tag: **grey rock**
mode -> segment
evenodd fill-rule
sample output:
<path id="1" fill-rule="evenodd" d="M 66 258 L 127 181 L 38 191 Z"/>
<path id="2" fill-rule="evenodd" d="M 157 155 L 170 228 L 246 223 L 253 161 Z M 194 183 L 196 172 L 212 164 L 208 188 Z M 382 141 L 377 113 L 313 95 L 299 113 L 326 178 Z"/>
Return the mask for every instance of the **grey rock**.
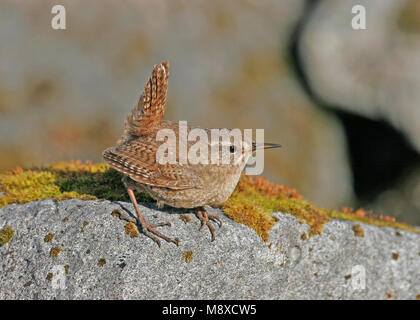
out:
<path id="1" fill-rule="evenodd" d="M 308 225 L 302 224 L 291 214 L 275 213 L 279 220 L 272 229 L 269 241 L 265 244 L 253 230 L 244 225 L 236 223 L 217 210 L 209 208 L 211 212 L 218 215 L 223 222 L 223 227 L 217 230 L 216 241 L 210 243 L 210 234 L 207 230 L 199 232 L 199 223 L 193 214 L 182 210 L 165 208 L 158 211 L 154 205 L 140 206 L 149 222 L 171 221 L 172 227 L 163 227 L 165 235 L 181 238 L 179 247 L 163 242 L 160 250 L 152 240 L 141 234 L 136 238 L 130 238 L 124 231 L 125 222 L 111 215 L 112 210 L 123 207 L 134 213 L 132 204 L 123 202 L 68 200 L 56 203 L 49 199 L 21 205 L 10 205 L 0 209 L 0 228 L 10 225 L 16 232 L 14 238 L 0 249 L 0 299 L 259 299 L 415 299 L 420 292 L 420 234 L 392 229 L 361 224 L 365 237 L 356 237 L 352 229 L 353 222 L 337 220 L 325 224 L 323 234 L 302 241 L 301 235 L 308 232 Z M 187 250 L 193 252 L 193 259 L 189 263 L 182 257 Z M 58 246 L 63 250 L 54 258 L 50 256 L 51 249 Z M 181 213 L 192 215 L 191 221 L 185 224 L 180 218 Z M 44 238 L 48 233 L 55 233 L 51 241 L 45 243 Z"/>

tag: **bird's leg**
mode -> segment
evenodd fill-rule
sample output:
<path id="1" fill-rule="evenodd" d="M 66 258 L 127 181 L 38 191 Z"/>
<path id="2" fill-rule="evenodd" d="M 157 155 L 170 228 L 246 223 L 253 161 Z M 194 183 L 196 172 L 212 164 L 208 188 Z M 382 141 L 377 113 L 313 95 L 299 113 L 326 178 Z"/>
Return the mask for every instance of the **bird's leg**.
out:
<path id="1" fill-rule="evenodd" d="M 219 217 L 215 215 L 210 214 L 206 211 L 204 207 L 199 207 L 196 212 L 197 216 L 201 222 L 201 225 L 199 229 L 200 231 L 206 224 L 209 229 L 211 233 L 211 241 L 215 240 L 214 228 L 209 219 L 211 219 L 217 221 L 219 225 L 219 229 L 222 225 L 222 223 Z"/>
<path id="2" fill-rule="evenodd" d="M 129 187 L 127 187 L 127 191 L 129 196 L 138 216 L 140 225 L 141 225 L 143 233 L 157 243 L 160 248 L 160 244 L 161 245 L 160 241 L 157 237 L 164 239 L 165 241 L 174 243 L 178 246 L 179 242 L 179 238 L 172 239 L 168 237 L 165 236 L 156 230 L 155 231 L 155 227 L 162 226 L 170 226 L 172 225 L 168 222 L 159 223 L 155 224 L 151 224 L 147 223 L 139 209 L 133 190 Z"/>

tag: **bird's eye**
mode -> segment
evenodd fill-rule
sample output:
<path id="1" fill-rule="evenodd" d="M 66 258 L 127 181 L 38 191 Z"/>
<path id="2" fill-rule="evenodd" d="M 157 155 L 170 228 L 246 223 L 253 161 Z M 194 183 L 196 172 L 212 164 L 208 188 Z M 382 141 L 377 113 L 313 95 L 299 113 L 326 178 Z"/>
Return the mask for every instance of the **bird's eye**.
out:
<path id="1" fill-rule="evenodd" d="M 231 153 L 235 153 L 236 149 L 236 147 L 234 146 L 230 146 L 230 149 L 229 149 Z"/>

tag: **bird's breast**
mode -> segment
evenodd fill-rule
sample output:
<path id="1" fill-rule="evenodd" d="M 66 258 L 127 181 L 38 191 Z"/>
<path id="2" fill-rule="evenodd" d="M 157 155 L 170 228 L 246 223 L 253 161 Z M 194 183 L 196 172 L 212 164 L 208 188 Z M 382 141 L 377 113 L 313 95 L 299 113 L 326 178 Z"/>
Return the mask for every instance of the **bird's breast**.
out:
<path id="1" fill-rule="evenodd" d="M 210 173 L 203 173 L 200 187 L 182 189 L 178 190 L 147 185 L 141 185 L 140 189 L 148 194 L 157 201 L 160 201 L 167 205 L 178 208 L 194 208 L 206 205 L 213 206 L 219 206 L 226 202 L 233 192 L 240 178 L 241 170 L 236 170 L 236 172 L 227 172 L 221 168 L 212 169 Z"/>

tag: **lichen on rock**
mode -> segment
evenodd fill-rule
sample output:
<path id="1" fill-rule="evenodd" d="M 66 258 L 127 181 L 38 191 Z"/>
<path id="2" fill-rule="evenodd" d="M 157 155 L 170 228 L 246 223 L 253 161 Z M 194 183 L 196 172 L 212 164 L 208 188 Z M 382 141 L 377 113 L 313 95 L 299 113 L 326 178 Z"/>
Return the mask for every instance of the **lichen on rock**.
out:
<path id="1" fill-rule="evenodd" d="M 7 226 L 0 230 L 0 247 L 8 243 L 13 238 L 15 231 L 9 226 Z"/>

